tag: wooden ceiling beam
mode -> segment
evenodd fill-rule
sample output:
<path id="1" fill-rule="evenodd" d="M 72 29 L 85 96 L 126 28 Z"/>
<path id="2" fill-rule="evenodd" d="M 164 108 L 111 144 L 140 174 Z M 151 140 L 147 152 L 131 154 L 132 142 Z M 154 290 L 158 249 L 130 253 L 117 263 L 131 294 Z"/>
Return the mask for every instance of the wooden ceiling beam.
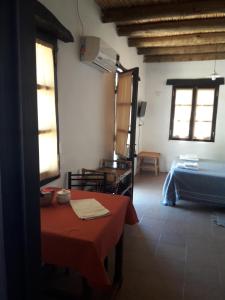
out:
<path id="1" fill-rule="evenodd" d="M 224 16 L 225 12 L 225 2 L 220 0 L 208 0 L 204 1 L 196 1 L 180 3 L 172 3 L 156 4 L 141 6 L 125 7 L 106 9 L 102 10 L 102 20 L 104 23 L 111 22 L 122 22 L 149 21 L 153 21 L 157 19 L 167 20 L 170 19 L 187 19 L 200 18 L 205 15 L 212 16 Z"/>
<path id="2" fill-rule="evenodd" d="M 202 45 L 209 45 L 225 43 L 225 33 L 203 33 L 199 34 L 182 35 L 178 36 L 161 37 L 143 38 L 129 38 L 128 41 L 128 45 L 132 47 L 132 46 L 140 48 L 143 47 L 166 47 L 181 46 Z"/>
<path id="3" fill-rule="evenodd" d="M 186 54 L 190 54 L 203 53 L 201 54 L 207 53 L 205 54 L 210 53 L 225 52 L 225 43 L 223 44 L 208 45 L 192 46 L 170 47 L 156 47 L 150 48 L 152 47 L 142 48 L 138 48 L 137 50 L 138 54 L 151 55 L 173 55 Z"/>
<path id="4" fill-rule="evenodd" d="M 225 52 L 221 53 L 213 53 L 197 54 L 171 55 L 148 55 L 144 56 L 144 62 L 150 63 L 159 62 L 174 62 L 193 61 L 213 60 L 217 59 L 217 60 L 221 59 L 225 59 Z"/>
<path id="5" fill-rule="evenodd" d="M 198 33 L 209 32 L 221 32 L 225 31 L 225 18 L 214 18 L 206 20 L 204 19 L 195 20 L 173 21 L 162 22 L 152 23 L 137 24 L 125 25 L 117 25 L 117 31 L 118 35 L 122 36 L 149 37 L 164 36 L 184 34 Z"/>

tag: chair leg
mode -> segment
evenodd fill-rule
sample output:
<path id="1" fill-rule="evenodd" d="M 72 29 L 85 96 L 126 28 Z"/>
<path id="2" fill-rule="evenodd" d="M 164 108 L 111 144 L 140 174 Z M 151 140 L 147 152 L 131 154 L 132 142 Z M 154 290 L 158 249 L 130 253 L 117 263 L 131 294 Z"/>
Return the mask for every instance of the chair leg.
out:
<path id="1" fill-rule="evenodd" d="M 140 158 L 139 171 L 140 176 L 142 172 L 143 159 L 144 158 Z"/>
<path id="2" fill-rule="evenodd" d="M 159 174 L 159 159 L 157 157 L 156 161 L 156 165 L 157 177 Z"/>
<path id="3" fill-rule="evenodd" d="M 157 176 L 157 159 L 154 159 L 154 166 L 155 172 L 155 176 Z"/>

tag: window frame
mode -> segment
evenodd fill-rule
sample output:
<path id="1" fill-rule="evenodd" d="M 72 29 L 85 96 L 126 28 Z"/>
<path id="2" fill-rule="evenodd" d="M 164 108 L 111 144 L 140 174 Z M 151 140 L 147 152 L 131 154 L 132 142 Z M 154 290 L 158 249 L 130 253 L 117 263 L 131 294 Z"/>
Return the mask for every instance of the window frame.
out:
<path id="1" fill-rule="evenodd" d="M 57 43 L 57 39 L 52 36 L 45 33 L 38 32 L 36 35 L 36 39 L 35 42 L 39 42 L 45 45 L 49 46 L 49 44 L 52 46 L 53 52 L 54 75 L 55 98 L 55 104 L 56 122 L 57 142 L 57 147 L 58 167 L 58 174 L 54 176 L 51 176 L 47 178 L 40 180 L 40 187 L 49 183 L 59 178 L 60 178 L 60 160 L 59 141 L 59 123 L 58 104 L 58 90 L 57 71 L 57 54 L 58 48 Z M 38 135 L 39 137 L 39 133 L 38 131 Z"/>
<path id="2" fill-rule="evenodd" d="M 171 110 L 170 117 L 169 138 L 169 140 L 185 141 L 210 142 L 215 142 L 216 119 L 217 115 L 218 100 L 219 90 L 219 85 L 217 84 L 194 85 L 187 85 L 183 84 L 185 85 L 173 85 L 172 92 Z M 196 98 L 198 89 L 215 89 L 214 96 L 213 110 L 212 123 L 211 135 L 210 139 L 204 139 L 206 140 L 193 138 L 194 126 L 194 120 L 196 108 Z M 176 90 L 178 90 L 179 89 L 190 89 L 193 91 L 192 95 L 192 99 L 191 114 L 189 126 L 189 137 L 187 138 L 182 138 L 174 137 L 173 134 L 173 130 L 174 120 L 175 110 Z"/>

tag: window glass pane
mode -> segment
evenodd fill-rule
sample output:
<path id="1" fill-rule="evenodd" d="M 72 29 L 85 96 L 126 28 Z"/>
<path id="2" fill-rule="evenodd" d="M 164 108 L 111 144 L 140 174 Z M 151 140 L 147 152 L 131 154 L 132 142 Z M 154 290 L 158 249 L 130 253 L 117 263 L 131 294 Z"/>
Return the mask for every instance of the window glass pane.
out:
<path id="1" fill-rule="evenodd" d="M 191 114 L 192 102 L 192 97 L 193 93 L 192 89 L 176 89 L 175 102 L 174 122 L 173 127 L 173 137 L 178 138 L 188 138 L 189 136 L 189 130 Z"/>
<path id="2" fill-rule="evenodd" d="M 212 123 L 210 122 L 195 122 L 194 127 L 194 136 L 193 134 L 194 139 L 205 140 L 210 140 L 211 138 Z"/>
<path id="3" fill-rule="evenodd" d="M 198 89 L 197 92 L 197 99 L 196 104 L 199 105 L 213 105 L 214 103 L 214 99 L 215 89 Z"/>
<path id="4" fill-rule="evenodd" d="M 38 43 L 36 43 L 36 68 L 37 80 L 37 84 L 49 87 L 54 87 L 54 69 L 53 50 L 50 44 L 48 46 Z"/>
<path id="5" fill-rule="evenodd" d="M 192 105 L 192 96 L 193 92 L 192 89 L 176 89 L 176 92 L 175 105 Z"/>
<path id="6" fill-rule="evenodd" d="M 38 117 L 39 139 L 39 156 L 40 178 L 41 180 L 53 177 L 59 175 L 58 147 L 57 127 L 56 110 L 55 92 L 54 77 L 54 64 L 53 49 L 51 45 L 36 42 L 36 61 L 37 83 L 37 97 Z"/>
<path id="7" fill-rule="evenodd" d="M 173 133 L 173 137 L 176 138 L 188 138 L 189 134 L 189 122 L 186 122 L 174 121 Z"/>
<path id="8" fill-rule="evenodd" d="M 175 107 L 175 111 L 174 120 L 177 121 L 190 121 L 191 111 L 191 106 L 177 106 Z"/>
<path id="9" fill-rule="evenodd" d="M 209 89 L 198 89 L 197 92 L 196 107 L 194 124 L 193 137 L 194 139 L 207 140 L 211 139 L 212 123 L 213 116 L 214 102 L 215 90 L 216 89 L 213 88 Z"/>
<path id="10" fill-rule="evenodd" d="M 195 121 L 210 121 L 210 122 L 212 121 L 213 113 L 213 106 L 197 106 L 196 108 L 195 117 Z"/>
<path id="11" fill-rule="evenodd" d="M 39 154 L 40 164 L 39 162 L 40 168 L 40 173 L 48 172 L 51 173 L 57 169 L 58 165 L 57 145 L 57 135 L 56 131 L 55 131 L 48 133 L 39 135 Z"/>
<path id="12" fill-rule="evenodd" d="M 45 90 L 38 90 L 37 94 L 38 100 L 38 124 L 39 130 L 47 130 L 52 129 L 56 130 L 56 119 L 55 100 L 55 95 L 54 90 L 49 90 L 51 91 Z"/>

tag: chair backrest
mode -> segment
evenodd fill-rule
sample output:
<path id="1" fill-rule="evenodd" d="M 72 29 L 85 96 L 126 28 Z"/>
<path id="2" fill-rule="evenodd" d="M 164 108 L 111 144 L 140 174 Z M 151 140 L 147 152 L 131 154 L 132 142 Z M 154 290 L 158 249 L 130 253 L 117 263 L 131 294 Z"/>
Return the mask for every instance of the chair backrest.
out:
<path id="1" fill-rule="evenodd" d="M 116 174 L 112 172 L 107 169 L 105 172 L 101 170 L 100 172 L 99 170 L 87 169 L 83 168 L 82 170 L 82 174 L 98 174 L 100 173 L 105 175 L 105 187 L 104 192 L 109 193 L 115 193 L 117 184 L 116 185 L 116 181 L 117 175 Z"/>
<path id="2" fill-rule="evenodd" d="M 71 189 L 78 189 L 94 191 L 101 192 L 105 192 L 106 184 L 106 174 L 104 173 L 90 172 L 83 172 L 83 170 L 82 169 L 82 173 L 76 173 L 68 172 L 68 188 Z"/>
<path id="3" fill-rule="evenodd" d="M 125 160 L 116 160 L 102 159 L 100 163 L 100 167 L 106 168 L 121 169 L 122 169 L 122 170 L 131 168 L 131 161 Z"/>

